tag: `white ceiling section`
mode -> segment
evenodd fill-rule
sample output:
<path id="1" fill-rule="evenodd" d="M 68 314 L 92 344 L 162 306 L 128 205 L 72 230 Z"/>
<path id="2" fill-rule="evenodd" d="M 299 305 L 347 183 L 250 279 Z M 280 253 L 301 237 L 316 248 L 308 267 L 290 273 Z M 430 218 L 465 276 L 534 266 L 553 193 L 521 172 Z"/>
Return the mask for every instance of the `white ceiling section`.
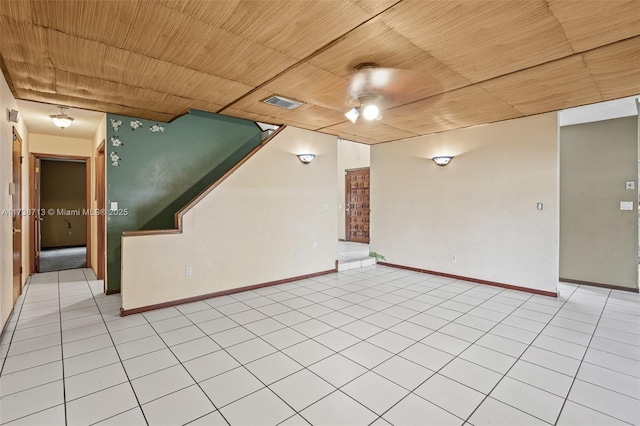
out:
<path id="1" fill-rule="evenodd" d="M 45 134 L 50 135 L 84 139 L 93 139 L 97 129 L 101 121 L 105 115 L 104 113 L 75 108 L 67 108 L 65 112 L 74 119 L 73 123 L 65 129 L 61 129 L 53 124 L 50 115 L 55 115 L 60 113 L 59 108 L 54 105 L 22 100 L 17 100 L 18 107 L 20 111 L 21 117 L 24 121 L 30 133 Z"/>
<path id="2" fill-rule="evenodd" d="M 636 96 L 582 106 L 559 111 L 558 116 L 558 121 L 560 127 L 565 126 L 593 122 L 638 115 L 638 107 L 637 100 L 640 95 Z"/>

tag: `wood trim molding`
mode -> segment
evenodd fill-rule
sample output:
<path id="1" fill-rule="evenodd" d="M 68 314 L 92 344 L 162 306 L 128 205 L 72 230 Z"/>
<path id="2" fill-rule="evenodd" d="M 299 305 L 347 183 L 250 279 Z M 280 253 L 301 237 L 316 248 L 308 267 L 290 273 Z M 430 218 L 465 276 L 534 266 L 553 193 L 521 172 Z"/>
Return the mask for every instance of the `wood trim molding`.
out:
<path id="1" fill-rule="evenodd" d="M 329 274 L 337 272 L 337 269 L 332 269 L 314 273 L 257 284 L 205 294 L 151 305 L 126 310 L 121 308 L 121 316 L 125 316 L 173 306 L 188 303 L 199 301 L 215 297 L 223 296 L 240 292 L 252 290 L 291 282 L 315 277 Z"/>
<path id="2" fill-rule="evenodd" d="M 13 305 L 9 314 L 7 317 L 7 320 L 3 326 L 1 331 L 0 332 L 0 336 L 4 336 L 8 325 L 10 321 L 8 320 L 11 318 L 15 311 L 15 305 Z"/>
<path id="3" fill-rule="evenodd" d="M 91 161 L 91 158 L 87 158 L 85 163 L 86 183 L 85 193 L 86 199 L 86 210 L 91 211 L 93 197 L 92 196 L 92 177 L 93 173 Z M 86 224 L 85 223 L 86 231 L 85 245 L 86 249 L 86 268 L 92 268 L 92 247 L 93 243 L 92 238 L 92 217 L 90 216 L 85 216 Z"/>
<path id="4" fill-rule="evenodd" d="M 111 290 L 105 290 L 105 295 L 108 295 L 117 294 L 121 292 L 121 289 L 113 289 Z"/>
<path id="5" fill-rule="evenodd" d="M 50 154 L 46 153 L 30 152 L 30 154 L 38 158 L 43 159 L 49 159 L 72 160 L 79 160 L 83 161 L 92 158 L 88 156 L 66 155 Z"/>
<path id="6" fill-rule="evenodd" d="M 33 275 L 36 271 L 35 258 L 35 221 L 36 219 L 34 214 L 29 220 L 29 273 Z M 29 159 L 29 209 L 35 209 L 35 194 L 36 190 L 35 183 L 35 171 L 36 157 L 30 152 Z"/>
<path id="7" fill-rule="evenodd" d="M 194 207 L 204 198 L 237 170 L 248 160 L 265 146 L 282 131 L 287 127 L 282 126 L 274 132 L 268 137 L 262 141 L 235 165 L 221 177 L 206 188 L 185 206 L 176 213 L 174 217 L 174 229 L 156 230 L 132 231 L 127 231 L 122 233 L 122 237 L 144 236 L 174 234 L 181 234 L 183 231 L 183 216 Z"/>
<path id="8" fill-rule="evenodd" d="M 77 160 L 85 162 L 86 203 L 86 209 L 91 209 L 91 157 L 72 155 L 64 155 L 33 152 L 29 152 L 29 209 L 33 210 L 35 207 L 35 194 L 36 190 L 35 183 L 35 169 L 36 159 L 45 160 L 49 159 L 58 160 Z M 35 240 L 35 224 L 36 216 L 32 215 L 29 224 L 30 235 L 29 248 L 29 254 L 30 260 L 29 264 L 30 274 L 36 273 L 35 260 L 36 253 Z M 90 217 L 87 217 L 87 234 L 86 241 L 87 267 L 90 267 L 91 261 L 91 253 L 90 248 L 91 242 L 90 221 Z"/>
<path id="9" fill-rule="evenodd" d="M 471 282 L 514 290 L 552 297 L 557 297 L 557 293 L 529 288 L 520 286 L 496 282 L 473 278 L 456 275 L 407 266 L 394 264 L 386 262 L 379 262 L 377 264 L 385 266 L 408 270 L 423 273 L 456 279 Z"/>
<path id="10" fill-rule="evenodd" d="M 632 288 L 614 285 L 603 283 L 592 282 L 565 278 L 559 277 L 559 281 L 563 282 L 576 284 L 593 286 L 603 288 L 631 292 L 636 293 L 640 292 L 638 288 Z"/>

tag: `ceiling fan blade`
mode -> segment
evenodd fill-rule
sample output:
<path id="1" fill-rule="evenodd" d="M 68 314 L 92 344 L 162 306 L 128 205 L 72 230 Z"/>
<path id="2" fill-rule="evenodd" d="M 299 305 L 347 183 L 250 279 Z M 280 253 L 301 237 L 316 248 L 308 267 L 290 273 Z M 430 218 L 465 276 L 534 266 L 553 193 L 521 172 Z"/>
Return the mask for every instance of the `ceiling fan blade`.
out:
<path id="1" fill-rule="evenodd" d="M 349 87 L 349 92 L 352 97 L 356 98 L 363 96 L 379 94 L 388 83 L 392 80 L 399 70 L 391 68 L 362 68 L 355 73 Z"/>
<path id="2" fill-rule="evenodd" d="M 381 94 L 387 100 L 390 105 L 395 106 L 401 104 L 407 103 L 432 96 L 442 92 L 441 84 L 437 80 L 422 73 L 409 70 L 398 70 L 399 72 L 394 75 L 383 89 Z"/>

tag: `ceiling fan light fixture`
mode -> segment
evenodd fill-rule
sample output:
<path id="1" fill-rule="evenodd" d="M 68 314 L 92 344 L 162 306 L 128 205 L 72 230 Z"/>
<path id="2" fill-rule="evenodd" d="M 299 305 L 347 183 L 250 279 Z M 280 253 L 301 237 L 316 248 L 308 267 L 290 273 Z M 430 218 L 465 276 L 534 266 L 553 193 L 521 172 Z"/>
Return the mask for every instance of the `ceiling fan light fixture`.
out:
<path id="1" fill-rule="evenodd" d="M 51 115 L 50 117 L 55 125 L 60 128 L 64 130 L 66 128 L 70 126 L 74 119 L 65 113 L 66 107 L 59 106 L 60 110 L 60 114 L 55 115 Z"/>
<path id="2" fill-rule="evenodd" d="M 368 120 L 372 120 L 376 119 L 380 116 L 380 112 L 378 106 L 372 103 L 367 105 L 366 105 L 363 110 L 363 114 L 364 118 Z"/>
<path id="3" fill-rule="evenodd" d="M 352 108 L 351 110 L 344 114 L 346 118 L 354 124 L 357 120 L 360 114 L 360 110 L 359 112 L 358 108 Z"/>

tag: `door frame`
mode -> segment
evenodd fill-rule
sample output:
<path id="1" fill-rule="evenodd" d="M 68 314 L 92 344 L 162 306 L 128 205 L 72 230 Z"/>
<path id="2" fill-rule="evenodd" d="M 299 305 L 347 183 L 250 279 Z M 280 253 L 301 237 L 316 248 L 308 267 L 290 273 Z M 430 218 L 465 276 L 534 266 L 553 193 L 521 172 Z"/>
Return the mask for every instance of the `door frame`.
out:
<path id="1" fill-rule="evenodd" d="M 347 242 L 351 241 L 349 237 L 350 223 L 349 212 L 348 208 L 349 202 L 348 196 L 350 188 L 350 182 L 347 177 L 349 172 L 353 172 L 357 171 L 368 170 L 370 175 L 370 166 L 365 167 L 353 168 L 344 170 L 345 182 L 345 241 Z M 370 236 L 369 240 L 366 244 L 370 244 Z M 369 184 L 371 183 L 371 179 L 369 179 Z"/>
<path id="2" fill-rule="evenodd" d="M 22 235 L 23 231 L 22 226 L 23 221 L 22 206 L 22 165 L 23 161 L 22 148 L 22 140 L 15 126 L 12 126 L 12 186 L 13 194 L 11 194 L 12 200 L 13 217 L 12 222 L 12 288 L 13 292 L 12 305 L 15 305 L 18 297 L 22 294 L 23 284 L 23 270 L 22 266 L 23 252 Z M 18 145 L 18 162 L 16 159 L 16 142 Z M 14 202 L 14 197 L 17 197 L 17 206 Z M 17 259 L 14 258 L 17 253 Z"/>
<path id="3" fill-rule="evenodd" d="M 61 155 L 42 153 L 37 153 L 31 152 L 29 159 L 29 174 L 30 178 L 29 197 L 29 206 L 32 212 L 40 208 L 40 200 L 36 200 L 36 185 L 40 183 L 36 178 L 36 173 L 35 169 L 36 159 L 42 160 L 79 161 L 85 162 L 86 209 L 90 212 L 92 199 L 91 194 L 91 157 L 68 155 Z M 30 274 L 36 273 L 36 239 L 40 237 L 35 232 L 36 227 L 35 224 L 38 215 L 30 215 L 31 219 L 29 224 L 30 232 L 29 252 L 30 258 Z M 86 264 L 89 269 L 91 266 L 91 223 L 90 216 L 86 216 Z"/>
<path id="4" fill-rule="evenodd" d="M 96 177 L 95 190 L 95 196 L 97 215 L 96 214 L 97 237 L 97 258 L 96 273 L 98 280 L 103 280 L 104 284 L 104 291 L 107 291 L 106 282 L 106 215 L 101 213 L 106 211 L 106 169 L 105 146 L 105 140 L 103 139 L 96 149 L 96 158 L 95 173 Z"/>

